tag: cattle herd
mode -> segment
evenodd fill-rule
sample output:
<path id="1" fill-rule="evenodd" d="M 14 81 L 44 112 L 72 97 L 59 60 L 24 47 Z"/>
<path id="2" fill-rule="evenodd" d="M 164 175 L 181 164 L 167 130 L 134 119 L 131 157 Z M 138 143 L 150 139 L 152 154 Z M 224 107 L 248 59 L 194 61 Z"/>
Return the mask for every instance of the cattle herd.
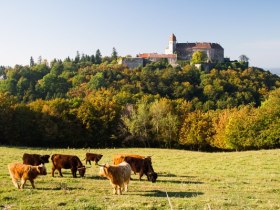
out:
<path id="1" fill-rule="evenodd" d="M 113 188 L 113 194 L 122 194 L 123 190 L 127 191 L 129 182 L 131 179 L 131 175 L 132 171 L 135 174 L 139 173 L 139 180 L 141 181 L 142 176 L 146 175 L 148 180 L 152 182 L 156 182 L 157 177 L 157 173 L 153 171 L 151 156 L 144 156 L 133 154 L 118 154 L 113 157 L 113 164 L 111 165 L 107 163 L 105 164 L 97 164 L 103 156 L 102 154 L 86 153 L 85 161 L 91 165 L 91 161 L 95 162 L 96 165 L 100 166 L 99 176 L 108 178 Z M 23 155 L 23 163 L 13 163 L 8 165 L 8 168 L 12 181 L 16 188 L 23 189 L 25 184 L 28 179 L 34 189 L 35 188 L 34 179 L 39 175 L 47 175 L 45 164 L 49 162 L 50 155 L 29 154 L 25 153 Z M 51 157 L 52 166 L 51 174 L 53 178 L 55 170 L 58 171 L 60 176 L 63 177 L 61 169 L 71 169 L 72 176 L 75 178 L 77 177 L 77 170 L 81 177 L 84 177 L 86 171 L 86 167 L 76 155 L 53 154 Z"/>

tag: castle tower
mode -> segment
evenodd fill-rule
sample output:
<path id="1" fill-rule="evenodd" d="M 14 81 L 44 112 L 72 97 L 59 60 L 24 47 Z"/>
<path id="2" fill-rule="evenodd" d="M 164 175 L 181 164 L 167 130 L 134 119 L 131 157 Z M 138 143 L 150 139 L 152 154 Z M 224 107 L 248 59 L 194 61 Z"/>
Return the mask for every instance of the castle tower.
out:
<path id="1" fill-rule="evenodd" d="M 169 38 L 169 44 L 167 48 L 165 50 L 165 54 L 174 54 L 174 53 L 176 49 L 176 36 L 172 33 L 170 37 Z"/>

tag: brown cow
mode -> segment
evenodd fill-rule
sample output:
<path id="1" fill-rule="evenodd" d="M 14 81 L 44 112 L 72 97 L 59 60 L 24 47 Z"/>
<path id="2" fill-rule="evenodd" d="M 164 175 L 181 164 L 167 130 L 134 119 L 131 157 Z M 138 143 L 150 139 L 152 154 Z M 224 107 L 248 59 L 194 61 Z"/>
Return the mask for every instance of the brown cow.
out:
<path id="1" fill-rule="evenodd" d="M 38 166 L 33 166 L 20 163 L 13 163 L 8 165 L 8 168 L 12 181 L 16 188 L 21 189 L 23 189 L 26 182 L 28 180 L 30 181 L 33 188 L 35 188 L 34 181 L 35 178 L 39 175 L 46 175 L 47 173 L 45 166 L 42 164 Z M 18 180 L 21 180 L 21 185 L 18 184 Z"/>
<path id="2" fill-rule="evenodd" d="M 114 156 L 113 161 L 114 165 L 116 165 L 124 161 L 130 164 L 132 170 L 135 174 L 138 173 L 139 173 L 139 180 L 141 180 L 142 176 L 145 174 L 147 177 L 149 181 L 156 182 L 157 176 L 157 174 L 154 170 L 152 166 L 151 157 L 149 156 L 146 157 L 138 155 L 132 154 L 120 154 Z"/>
<path id="3" fill-rule="evenodd" d="M 77 156 L 73 155 L 67 155 L 57 154 L 53 154 L 51 158 L 53 164 L 52 169 L 52 177 L 54 177 L 54 171 L 57 170 L 58 170 L 60 176 L 62 177 L 61 169 L 63 168 L 66 169 L 71 169 L 72 174 L 75 179 L 77 176 L 76 174 L 78 169 L 78 171 L 81 177 L 85 177 L 84 176 L 86 169 L 85 167 Z"/>
<path id="4" fill-rule="evenodd" d="M 86 163 L 87 165 L 88 161 L 91 166 L 91 161 L 94 161 L 96 165 L 97 163 L 98 165 L 99 160 L 104 156 L 101 154 L 87 153 L 86 154 L 86 158 L 85 156 Z"/>
<path id="5" fill-rule="evenodd" d="M 127 192 L 131 174 L 131 168 L 129 164 L 125 162 L 123 162 L 117 165 L 108 165 L 110 164 L 101 165 L 99 174 L 100 176 L 107 177 L 110 181 L 111 184 L 113 188 L 113 194 L 117 194 L 121 195 L 123 189 Z"/>
<path id="6" fill-rule="evenodd" d="M 49 159 L 50 155 L 46 155 L 32 154 L 24 153 L 23 156 L 23 164 L 26 164 L 36 166 L 42 164 L 49 163 Z"/>

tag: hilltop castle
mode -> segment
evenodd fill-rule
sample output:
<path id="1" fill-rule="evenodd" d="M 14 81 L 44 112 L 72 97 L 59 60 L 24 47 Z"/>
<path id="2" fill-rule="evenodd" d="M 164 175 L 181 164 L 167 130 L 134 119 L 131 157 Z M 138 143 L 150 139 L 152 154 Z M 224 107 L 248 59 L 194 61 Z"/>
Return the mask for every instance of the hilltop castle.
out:
<path id="1" fill-rule="evenodd" d="M 127 66 L 132 69 L 140 66 L 144 66 L 145 61 L 150 61 L 155 62 L 159 61 L 163 59 L 167 59 L 168 63 L 174 66 L 178 65 L 177 64 L 177 60 L 191 60 L 194 52 L 199 51 L 205 52 L 207 56 L 207 61 L 209 64 L 206 65 L 212 65 L 211 63 L 224 62 L 224 50 L 219 44 L 215 43 L 202 42 L 190 43 L 177 43 L 176 37 L 173 33 L 169 38 L 169 45 L 165 50 L 165 54 L 151 53 L 147 53 L 139 54 L 134 58 L 122 58 L 119 63 Z"/>
<path id="2" fill-rule="evenodd" d="M 208 62 L 223 62 L 224 60 L 224 49 L 219 44 L 215 43 L 202 42 L 190 43 L 177 43 L 176 37 L 173 33 L 169 38 L 169 44 L 167 48 L 165 50 L 165 54 L 169 55 L 170 54 L 177 54 L 177 59 L 180 60 L 191 60 L 192 56 L 193 53 L 197 51 L 201 51 L 205 52 L 208 58 Z"/>

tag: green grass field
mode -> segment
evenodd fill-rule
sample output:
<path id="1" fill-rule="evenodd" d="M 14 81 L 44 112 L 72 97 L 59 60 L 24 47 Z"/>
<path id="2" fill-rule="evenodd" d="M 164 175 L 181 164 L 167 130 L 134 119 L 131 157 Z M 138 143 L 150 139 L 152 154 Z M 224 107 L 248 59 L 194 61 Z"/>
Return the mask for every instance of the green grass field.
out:
<path id="1" fill-rule="evenodd" d="M 129 191 L 119 195 L 113 195 L 111 186 L 107 180 L 98 176 L 99 168 L 95 165 L 88 169 L 85 178 L 72 178 L 70 170 L 63 170 L 64 177 L 60 178 L 56 172 L 54 179 L 50 176 L 51 163 L 46 164 L 48 175 L 38 177 L 35 181 L 36 190 L 31 188 L 30 182 L 27 182 L 26 188 L 22 190 L 16 189 L 12 183 L 8 173 L 7 164 L 14 162 L 21 162 L 23 153 L 53 154 L 57 153 L 78 155 L 82 161 L 89 149 L 52 149 L 0 147 L 0 209 L 94 209 L 171 209 L 166 195 L 167 191 L 173 209 L 263 209 L 280 209 L 280 150 L 269 150 L 223 153 L 205 153 L 180 150 L 131 148 L 127 149 L 91 149 L 90 152 L 99 153 L 104 155 L 99 163 L 112 162 L 112 155 L 119 153 L 134 153 L 144 155 L 152 155 L 153 166 L 159 177 L 156 183 L 148 182 L 145 177 L 144 181 L 137 180 L 138 176 L 133 175 L 134 180 L 130 181 Z"/>

